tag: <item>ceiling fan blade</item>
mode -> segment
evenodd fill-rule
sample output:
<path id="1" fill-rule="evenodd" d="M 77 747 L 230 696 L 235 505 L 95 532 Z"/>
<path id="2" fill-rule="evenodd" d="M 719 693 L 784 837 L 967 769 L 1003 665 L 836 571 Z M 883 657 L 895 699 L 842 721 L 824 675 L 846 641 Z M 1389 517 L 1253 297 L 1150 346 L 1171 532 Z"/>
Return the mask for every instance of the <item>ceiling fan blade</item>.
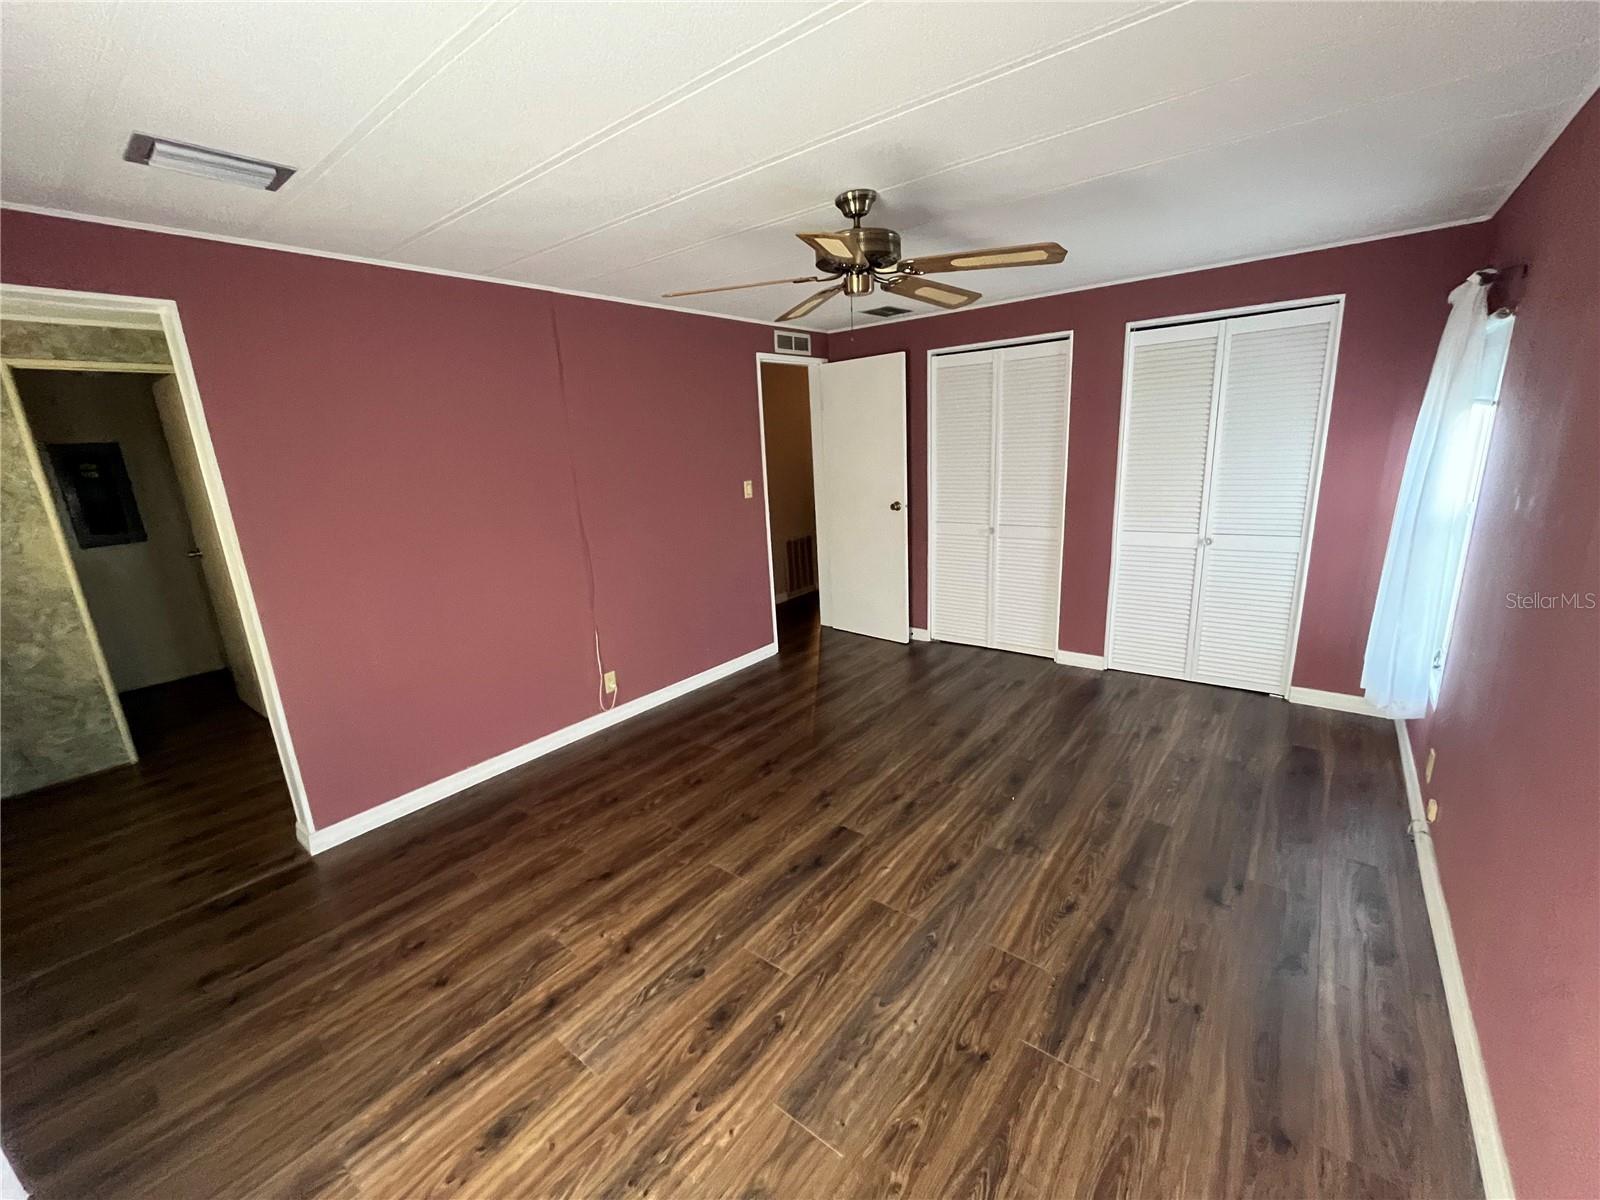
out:
<path id="1" fill-rule="evenodd" d="M 843 291 L 843 284 L 837 284 L 811 295 L 777 317 L 776 321 L 780 323 L 799 319 L 809 314 L 833 296 Z"/>
<path id="2" fill-rule="evenodd" d="M 980 249 L 935 256 L 929 256 L 903 261 L 899 266 L 900 270 L 922 275 L 957 271 L 1054 264 L 1062 262 L 1068 252 L 1057 243 L 1047 242 L 1021 245 Z"/>
<path id="3" fill-rule="evenodd" d="M 944 282 L 913 276 L 902 276 L 881 284 L 884 291 L 949 309 L 960 308 L 981 298 L 981 293 Z"/>
<path id="4" fill-rule="evenodd" d="M 861 265 L 865 263 L 864 253 L 855 229 L 838 232 L 800 233 L 795 235 L 810 246 L 820 258 L 826 258 Z"/>
<path id="5" fill-rule="evenodd" d="M 784 284 L 792 284 L 824 281 L 828 276 L 808 276 L 802 277 L 762 281 L 737 285 L 728 285 L 692 290 L 678 291 L 662 294 L 662 298 L 674 298 L 756 288 Z"/>

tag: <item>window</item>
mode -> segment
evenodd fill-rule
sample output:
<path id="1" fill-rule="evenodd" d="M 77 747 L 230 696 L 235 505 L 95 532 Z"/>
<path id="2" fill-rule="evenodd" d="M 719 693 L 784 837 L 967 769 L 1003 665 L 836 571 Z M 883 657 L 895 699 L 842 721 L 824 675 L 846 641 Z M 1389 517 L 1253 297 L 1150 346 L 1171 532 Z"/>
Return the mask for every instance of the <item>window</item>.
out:
<path id="1" fill-rule="evenodd" d="M 1442 461 L 1444 477 L 1433 493 L 1439 503 L 1449 508 L 1447 515 L 1454 537 L 1454 569 L 1445 611 L 1442 638 L 1433 659 L 1430 681 L 1430 701 L 1437 706 L 1465 574 L 1470 538 L 1483 480 L 1514 319 L 1509 312 L 1502 310 L 1489 318 L 1483 335 L 1484 343 L 1476 392 L 1470 411 L 1451 432 L 1451 442 Z"/>

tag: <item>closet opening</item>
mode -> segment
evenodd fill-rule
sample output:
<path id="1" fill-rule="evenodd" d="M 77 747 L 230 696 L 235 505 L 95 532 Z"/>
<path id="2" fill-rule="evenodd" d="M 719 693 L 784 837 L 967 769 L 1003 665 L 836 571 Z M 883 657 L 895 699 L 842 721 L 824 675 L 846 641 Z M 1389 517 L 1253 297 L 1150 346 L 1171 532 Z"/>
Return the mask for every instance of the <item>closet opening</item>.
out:
<path id="1" fill-rule="evenodd" d="M 928 612 L 930 638 L 1055 658 L 1058 648 L 1072 342 L 1070 331 L 1022 340 L 947 348 L 928 355 L 928 491 L 929 495 Z"/>
<path id="2" fill-rule="evenodd" d="M 1326 437 L 1344 298 L 1323 298 L 1127 325 L 1106 651 L 1107 667 L 1287 696 L 1293 671 Z"/>

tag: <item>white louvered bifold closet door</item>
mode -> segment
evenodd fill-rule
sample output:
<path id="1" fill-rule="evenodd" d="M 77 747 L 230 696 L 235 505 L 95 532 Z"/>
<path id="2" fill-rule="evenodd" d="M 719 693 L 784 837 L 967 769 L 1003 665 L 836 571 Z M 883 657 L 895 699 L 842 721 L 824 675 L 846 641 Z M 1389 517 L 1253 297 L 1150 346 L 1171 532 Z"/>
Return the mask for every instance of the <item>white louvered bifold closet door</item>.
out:
<path id="1" fill-rule="evenodd" d="M 1211 470 L 1194 635 L 1191 677 L 1206 682 L 1272 693 L 1286 693 L 1308 512 L 1316 471 L 1334 308 L 1322 307 L 1231 319 L 1227 324 L 1219 417 Z"/>
<path id="2" fill-rule="evenodd" d="M 1211 426 L 1221 348 L 1222 322 L 1205 322 L 1170 328 L 1136 331 L 1130 341 L 1129 377 L 1124 403 L 1113 591 L 1108 632 L 1107 665 L 1115 669 L 1178 677 L 1187 677 Z"/>
<path id="3" fill-rule="evenodd" d="M 961 642 L 1054 657 L 1058 640 L 1066 440 L 1071 351 L 1070 340 L 937 355 L 931 365 L 931 589 L 930 634 L 935 640 Z"/>
<path id="4" fill-rule="evenodd" d="M 993 602 L 991 644 L 999 648 L 1054 657 L 1058 641 L 1067 407 L 1071 344 L 1058 341 L 997 350 L 1000 380 Z"/>
<path id="5" fill-rule="evenodd" d="M 994 441 L 998 391 L 998 362 L 991 351 L 936 356 L 933 361 L 932 450 L 932 569 L 930 635 L 937 640 L 986 645 L 990 642 L 994 500 Z"/>

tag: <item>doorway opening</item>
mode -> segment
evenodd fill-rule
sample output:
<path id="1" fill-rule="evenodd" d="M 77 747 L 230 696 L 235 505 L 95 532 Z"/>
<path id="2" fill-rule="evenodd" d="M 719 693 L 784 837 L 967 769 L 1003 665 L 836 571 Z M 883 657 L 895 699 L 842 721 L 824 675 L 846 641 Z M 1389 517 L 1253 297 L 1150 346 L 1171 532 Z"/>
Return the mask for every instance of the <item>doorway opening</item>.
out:
<path id="1" fill-rule="evenodd" d="M 0 434 L 5 516 L 0 586 L 5 614 L 0 687 L 0 778 L 8 907 L 4 950 L 6 971 L 23 978 L 126 936 L 300 858 L 314 827 L 176 304 L 166 300 L 7 285 L 0 289 Z M 66 896 L 61 878 L 80 880 Z"/>
<path id="2" fill-rule="evenodd" d="M 0 382 L 3 386 L 4 559 L 0 581 L 5 618 L 0 686 L 0 771 L 8 909 L 3 951 L 7 973 L 31 978 L 291 863 L 301 855 L 285 798 L 301 818 L 304 802 L 264 642 L 176 313 L 172 302 L 6 288 L 0 330 Z"/>
<path id="3" fill-rule="evenodd" d="M 819 586 L 815 482 L 813 464 L 811 367 L 808 360 L 761 355 L 758 359 L 758 396 L 761 412 L 767 514 L 776 639 L 784 650 L 810 645 L 819 628 Z"/>
<path id="4" fill-rule="evenodd" d="M 193 450 L 186 436 L 176 384 L 170 373 L 36 369 L 13 369 L 13 383 L 115 692 L 123 706 L 137 753 L 173 733 L 172 721 L 213 708 L 218 700 L 240 702 L 264 720 L 265 708 Z"/>

